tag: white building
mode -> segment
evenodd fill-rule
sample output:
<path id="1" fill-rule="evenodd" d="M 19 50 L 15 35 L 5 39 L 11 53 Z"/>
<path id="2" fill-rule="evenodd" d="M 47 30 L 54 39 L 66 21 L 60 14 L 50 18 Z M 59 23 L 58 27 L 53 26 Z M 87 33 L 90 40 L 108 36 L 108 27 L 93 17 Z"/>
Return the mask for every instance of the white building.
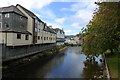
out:
<path id="1" fill-rule="evenodd" d="M 68 44 L 81 44 L 82 42 L 82 38 L 75 36 L 66 36 L 65 39 L 65 43 Z"/>
<path id="2" fill-rule="evenodd" d="M 65 37 L 65 32 L 62 30 L 58 28 L 55 28 L 54 31 L 56 32 L 57 38 L 56 36 L 57 40 L 56 38 L 57 45 L 64 45 Z"/>

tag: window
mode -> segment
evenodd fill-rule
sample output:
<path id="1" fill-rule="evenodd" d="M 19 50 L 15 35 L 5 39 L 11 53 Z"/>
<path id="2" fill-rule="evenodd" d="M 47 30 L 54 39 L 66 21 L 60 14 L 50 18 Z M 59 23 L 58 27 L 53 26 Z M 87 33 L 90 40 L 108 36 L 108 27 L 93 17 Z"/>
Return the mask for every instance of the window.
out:
<path id="1" fill-rule="evenodd" d="M 38 36 L 38 40 L 40 40 L 40 36 Z"/>
<path id="2" fill-rule="evenodd" d="M 6 15 L 5 13 L 5 18 L 9 18 L 10 16 L 8 12 Z"/>
<path id="3" fill-rule="evenodd" d="M 21 34 L 17 34 L 17 39 L 21 39 Z"/>
<path id="4" fill-rule="evenodd" d="M 26 35 L 25 38 L 25 40 L 28 40 L 29 39 L 29 35 Z"/>
<path id="5" fill-rule="evenodd" d="M 42 26 L 42 22 L 40 22 L 41 27 Z"/>
<path id="6" fill-rule="evenodd" d="M 40 22 L 38 20 L 37 24 L 40 25 Z"/>
<path id="7" fill-rule="evenodd" d="M 2 23 L 0 21 L 0 29 L 2 29 Z"/>
<path id="8" fill-rule="evenodd" d="M 44 40 L 46 40 L 46 37 L 44 37 Z"/>
<path id="9" fill-rule="evenodd" d="M 42 36 L 41 39 L 42 41 Z"/>
<path id="10" fill-rule="evenodd" d="M 6 23 L 5 22 L 5 27 L 8 28 L 10 26 Z"/>
<path id="11" fill-rule="evenodd" d="M 35 28 L 35 32 L 40 32 L 40 29 L 39 28 Z"/>
<path id="12" fill-rule="evenodd" d="M 2 19 L 2 15 L 0 13 L 0 19 Z"/>

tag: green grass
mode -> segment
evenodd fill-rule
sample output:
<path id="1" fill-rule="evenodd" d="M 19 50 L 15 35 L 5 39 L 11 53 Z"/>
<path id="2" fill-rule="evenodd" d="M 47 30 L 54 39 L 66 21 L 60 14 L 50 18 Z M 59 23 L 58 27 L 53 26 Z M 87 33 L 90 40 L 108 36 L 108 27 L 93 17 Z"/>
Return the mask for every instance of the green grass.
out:
<path id="1" fill-rule="evenodd" d="M 119 74 L 120 76 L 119 68 L 120 68 L 119 64 L 120 66 L 120 59 L 118 55 L 112 55 L 108 57 L 107 56 L 107 61 L 110 72 L 111 79 L 112 78 L 118 78 L 119 77 L 120 78 Z"/>

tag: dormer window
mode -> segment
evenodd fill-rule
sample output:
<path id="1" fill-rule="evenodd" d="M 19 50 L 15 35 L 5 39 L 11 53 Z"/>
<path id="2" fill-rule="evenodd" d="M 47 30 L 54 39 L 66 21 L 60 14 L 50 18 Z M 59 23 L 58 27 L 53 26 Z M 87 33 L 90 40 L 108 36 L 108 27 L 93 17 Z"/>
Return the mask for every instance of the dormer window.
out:
<path id="1" fill-rule="evenodd" d="M 10 14 L 8 12 L 6 15 L 5 13 L 5 18 L 9 18 L 10 16 Z"/>

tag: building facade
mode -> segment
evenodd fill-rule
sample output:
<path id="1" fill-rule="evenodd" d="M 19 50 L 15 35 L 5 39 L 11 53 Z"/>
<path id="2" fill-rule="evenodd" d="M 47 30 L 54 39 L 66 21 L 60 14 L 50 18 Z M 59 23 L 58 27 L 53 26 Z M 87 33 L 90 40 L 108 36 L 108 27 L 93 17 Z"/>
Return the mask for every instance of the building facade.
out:
<path id="1" fill-rule="evenodd" d="M 55 46 L 56 44 L 56 32 L 54 31 L 52 27 L 47 26 L 47 24 L 42 21 L 33 13 L 22 6 L 18 4 L 16 6 L 12 6 L 14 5 L 8 7 L 4 7 L 0 8 L 0 41 L 0 46 L 2 46 L 2 59 L 4 60 L 8 60 L 23 57 L 40 52 L 44 50 L 46 50 Z"/>
<path id="2" fill-rule="evenodd" d="M 53 29 L 46 25 L 46 23 L 45 23 L 38 18 L 35 14 L 21 6 L 21 5 L 18 4 L 16 5 L 18 9 L 22 12 L 28 17 L 27 29 L 31 34 L 32 32 L 32 36 L 33 40 L 32 38 L 32 44 L 48 43 L 56 43 L 56 34 L 53 30 Z"/>
<path id="3" fill-rule="evenodd" d="M 0 9 L 0 17 L 1 15 L 0 20 L 0 33 L 2 38 L 0 40 L 0 44 L 6 44 L 8 46 L 15 46 L 22 45 L 26 45 L 30 44 L 30 41 L 26 39 L 27 36 L 31 37 L 31 33 L 27 31 L 27 17 L 20 11 L 15 7 L 17 6 L 13 6 L 12 4 L 12 6 L 1 8 Z"/>
<path id="4" fill-rule="evenodd" d="M 54 29 L 55 33 L 56 31 L 57 36 L 56 41 L 58 43 L 55 43 L 59 46 L 60 45 L 64 45 L 65 37 L 65 32 L 62 30 L 58 28 Z"/>
<path id="5" fill-rule="evenodd" d="M 82 44 L 83 40 L 82 38 L 72 35 L 68 36 L 65 36 L 65 43 L 68 44 Z"/>

